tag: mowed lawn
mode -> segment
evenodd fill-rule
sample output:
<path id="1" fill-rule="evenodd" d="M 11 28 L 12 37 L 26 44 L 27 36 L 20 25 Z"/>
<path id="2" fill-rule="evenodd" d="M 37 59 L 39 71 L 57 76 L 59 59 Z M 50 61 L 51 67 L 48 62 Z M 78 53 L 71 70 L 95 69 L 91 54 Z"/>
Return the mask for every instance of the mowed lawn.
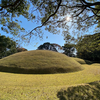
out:
<path id="1" fill-rule="evenodd" d="M 59 100 L 58 96 L 57 98 L 57 93 L 62 89 L 67 89 L 68 87 L 75 86 L 82 84 L 82 85 L 87 84 L 91 82 L 97 81 L 100 80 L 100 64 L 90 64 L 92 65 L 83 64 L 84 70 L 76 72 L 69 73 L 51 74 L 18 74 L 10 73 L 0 72 L 0 100 Z"/>

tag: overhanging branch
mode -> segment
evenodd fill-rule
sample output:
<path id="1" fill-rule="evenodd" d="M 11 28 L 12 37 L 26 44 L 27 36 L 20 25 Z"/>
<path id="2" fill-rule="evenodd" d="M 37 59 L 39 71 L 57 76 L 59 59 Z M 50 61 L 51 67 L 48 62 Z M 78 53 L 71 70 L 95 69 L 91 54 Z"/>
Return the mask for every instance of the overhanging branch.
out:
<path id="1" fill-rule="evenodd" d="M 56 14 L 62 2 L 62 0 L 60 0 L 56 9 L 54 13 L 49 16 L 42 24 L 43 25 L 38 26 L 30 31 L 28 34 L 24 35 L 24 37 L 28 35 L 30 35 L 31 37 L 32 32 L 38 28 L 40 28 L 46 24 L 48 20 Z"/>
<path id="2" fill-rule="evenodd" d="M 17 0 L 13 3 L 15 4 L 6 5 L 2 6 L 0 6 L 1 7 L 0 10 L 1 11 L 5 8 L 11 7 L 15 7 L 16 5 L 20 3 L 20 1 L 23 1 L 21 0 Z"/>
<path id="3" fill-rule="evenodd" d="M 81 3 L 82 1 L 85 5 L 89 6 L 93 6 L 100 5 L 100 2 L 89 3 L 84 0 L 80 0 Z"/>
<path id="4" fill-rule="evenodd" d="M 95 6 L 100 5 L 100 2 L 89 3 L 84 0 L 80 0 L 80 1 L 82 4 L 83 5 L 86 7 L 89 7 L 91 9 L 100 11 L 100 8 L 96 8 L 92 7 Z"/>
<path id="5" fill-rule="evenodd" d="M 83 14 L 83 11 L 87 8 L 85 7 L 84 7 L 81 12 L 80 12 L 76 15 L 72 17 L 76 17 L 79 16 L 82 12 Z"/>

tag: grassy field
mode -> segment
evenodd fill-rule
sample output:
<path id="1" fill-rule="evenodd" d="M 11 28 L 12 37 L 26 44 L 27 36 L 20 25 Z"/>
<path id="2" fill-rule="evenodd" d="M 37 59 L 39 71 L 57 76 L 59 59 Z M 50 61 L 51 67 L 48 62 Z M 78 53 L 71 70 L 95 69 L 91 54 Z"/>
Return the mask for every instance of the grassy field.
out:
<path id="1" fill-rule="evenodd" d="M 25 74 L 18 74 L 8 73 L 0 72 L 0 100 L 59 100 L 58 96 L 56 95 L 62 90 L 67 90 L 68 87 L 80 85 L 82 84 L 82 85 L 86 84 L 87 85 L 88 83 L 100 80 L 100 67 L 99 63 L 98 65 L 92 64 L 94 65 L 82 65 L 85 69 L 82 71 L 70 73 L 58 74 Z M 65 100 L 67 100 L 66 98 Z"/>
<path id="2" fill-rule="evenodd" d="M 100 64 L 96 64 L 98 63 L 94 64 L 90 64 L 92 65 L 86 64 L 82 64 L 81 66 L 85 69 L 77 72 L 67 73 L 49 74 L 21 74 L 4 72 L 0 72 L 0 100 L 100 100 L 100 95 L 99 97 L 100 91 L 100 81 L 99 83 L 100 77 Z"/>
<path id="3" fill-rule="evenodd" d="M 83 67 L 77 62 L 73 59 L 63 54 L 57 52 L 46 50 L 32 50 L 34 51 L 29 51 L 17 53 L 10 56 L 4 58 L 0 60 L 0 70 L 3 71 L 9 72 L 20 73 L 29 73 L 34 74 L 32 73 L 37 74 L 47 74 L 60 73 L 64 72 L 62 73 L 70 72 L 79 71 L 83 69 Z"/>

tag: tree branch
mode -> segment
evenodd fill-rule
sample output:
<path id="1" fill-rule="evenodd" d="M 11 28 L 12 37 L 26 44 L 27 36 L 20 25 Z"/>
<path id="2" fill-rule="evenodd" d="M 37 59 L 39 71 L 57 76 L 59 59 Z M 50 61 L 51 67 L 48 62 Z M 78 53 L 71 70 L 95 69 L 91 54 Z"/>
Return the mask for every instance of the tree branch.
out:
<path id="1" fill-rule="evenodd" d="M 37 29 L 38 28 L 40 28 L 46 24 L 48 20 L 56 14 L 59 8 L 61 3 L 62 3 L 62 0 L 60 0 L 56 9 L 54 13 L 49 16 L 42 24 L 43 25 L 38 26 L 30 31 L 28 34 L 24 35 L 24 37 L 28 35 L 31 35 L 33 31 Z"/>
<path id="2" fill-rule="evenodd" d="M 44 1 L 34 10 L 33 11 L 33 12 L 39 9 L 45 1 L 46 0 L 42 0 Z"/>
<path id="3" fill-rule="evenodd" d="M 91 6 L 100 5 L 100 2 L 90 3 L 89 3 L 84 0 L 80 0 L 80 2 L 82 2 L 88 6 Z"/>
<path id="4" fill-rule="evenodd" d="M 79 22 L 83 22 L 96 16 L 94 15 L 89 17 L 88 17 L 81 21 Z"/>
<path id="5" fill-rule="evenodd" d="M 75 6 L 71 6 L 61 5 L 59 6 L 65 6 L 67 8 L 83 8 L 83 5 L 79 4 Z"/>
<path id="6" fill-rule="evenodd" d="M 80 1 L 82 4 L 83 5 L 90 8 L 91 9 L 100 11 L 100 8 L 93 8 L 92 6 L 100 5 L 100 2 L 89 3 L 84 0 L 80 0 Z"/>
<path id="7" fill-rule="evenodd" d="M 98 17 L 100 17 L 100 15 L 97 15 L 99 11 L 98 11 L 95 13 L 92 9 L 93 14 Z"/>
<path id="8" fill-rule="evenodd" d="M 14 3 L 14 4 L 7 5 L 1 6 L 0 12 L 1 11 L 3 10 L 3 8 L 13 7 L 17 5 L 21 0 L 16 0 Z"/>
<path id="9" fill-rule="evenodd" d="M 85 7 L 84 7 L 81 12 L 80 12 L 76 15 L 72 17 L 76 17 L 79 16 L 82 12 L 83 14 L 83 11 L 87 8 Z"/>

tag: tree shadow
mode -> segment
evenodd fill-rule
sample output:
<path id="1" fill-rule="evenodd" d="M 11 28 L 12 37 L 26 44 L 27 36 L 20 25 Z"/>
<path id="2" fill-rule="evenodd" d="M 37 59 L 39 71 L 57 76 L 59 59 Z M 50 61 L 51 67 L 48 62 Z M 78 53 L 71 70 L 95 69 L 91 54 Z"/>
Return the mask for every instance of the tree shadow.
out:
<path id="1" fill-rule="evenodd" d="M 88 60 L 84 60 L 86 64 L 90 65 L 94 63 L 93 62 Z"/>
<path id="2" fill-rule="evenodd" d="M 66 90 L 60 90 L 57 94 L 57 98 L 58 96 L 59 100 L 100 100 L 100 81 L 96 81 L 96 82 L 89 83 L 86 85 L 82 85 L 70 87 Z"/>
<path id="3" fill-rule="evenodd" d="M 17 74 L 56 74 L 56 73 L 68 73 L 72 71 L 68 71 L 65 69 L 64 68 L 57 68 L 57 67 L 53 67 L 53 68 L 37 68 L 37 69 L 32 69 L 31 67 L 30 69 L 25 69 L 25 68 L 22 68 L 19 66 L 19 67 L 16 66 L 16 67 L 7 67 L 7 66 L 0 66 L 0 72 L 7 72 L 7 73 L 17 73 Z M 14 65 L 15 66 L 15 65 Z"/>

